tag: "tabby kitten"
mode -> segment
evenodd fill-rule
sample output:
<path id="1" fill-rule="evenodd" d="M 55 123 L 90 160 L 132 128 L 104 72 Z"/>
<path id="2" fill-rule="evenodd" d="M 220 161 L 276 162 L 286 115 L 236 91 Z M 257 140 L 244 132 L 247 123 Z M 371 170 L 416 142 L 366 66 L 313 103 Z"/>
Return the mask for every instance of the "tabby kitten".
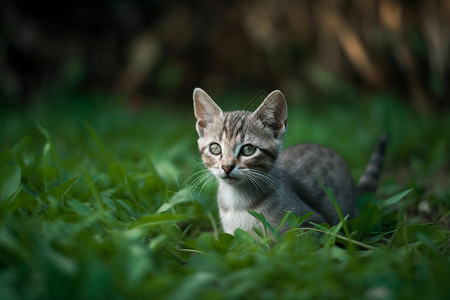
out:
<path id="1" fill-rule="evenodd" d="M 384 154 L 385 138 L 382 138 L 357 186 L 353 185 L 353 180 L 343 159 L 331 149 L 313 144 L 300 144 L 281 151 L 282 139 L 287 127 L 287 106 L 283 94 L 278 90 L 271 92 L 254 112 L 244 111 L 222 111 L 204 90 L 196 88 L 193 94 L 199 150 L 205 166 L 218 180 L 218 204 L 221 221 L 225 232 L 232 234 L 238 228 L 251 232 L 256 228 L 262 229 L 261 223 L 247 212 L 252 210 L 262 214 L 275 229 L 284 215 L 288 210 L 300 216 L 312 211 L 312 215 L 306 222 L 335 224 L 339 222 L 339 218 L 331 202 L 320 185 L 319 180 L 327 187 L 331 188 L 343 214 L 351 217 L 355 216 L 355 199 L 363 193 L 375 191 Z M 285 225 L 281 231 L 289 229 Z"/>

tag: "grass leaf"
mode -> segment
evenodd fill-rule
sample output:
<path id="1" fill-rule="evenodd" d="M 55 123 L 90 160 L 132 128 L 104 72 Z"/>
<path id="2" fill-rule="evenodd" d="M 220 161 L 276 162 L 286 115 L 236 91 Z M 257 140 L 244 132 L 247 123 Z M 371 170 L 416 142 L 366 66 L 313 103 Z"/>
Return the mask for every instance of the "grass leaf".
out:
<path id="1" fill-rule="evenodd" d="M 263 214 L 253 211 L 248 211 L 248 213 L 257 219 L 261 222 L 265 231 L 265 235 L 267 236 L 268 235 L 268 231 L 269 229 L 271 233 L 276 235 L 279 236 L 277 232 L 273 227 L 267 220 Z"/>
<path id="2" fill-rule="evenodd" d="M 41 198 L 50 196 L 54 197 L 58 199 L 61 199 L 62 197 L 75 183 L 78 180 L 79 176 L 70 179 L 58 185 L 39 195 Z"/>
<path id="3" fill-rule="evenodd" d="M 395 195 L 383 201 L 384 206 L 390 206 L 398 202 L 402 199 L 408 194 L 412 191 L 412 189 L 408 189 Z"/>
<path id="4" fill-rule="evenodd" d="M 322 188 L 325 192 L 332 204 L 336 212 L 337 213 L 345 233 L 348 239 L 350 240 L 352 239 L 348 228 L 346 219 L 344 217 L 337 201 L 334 196 L 334 194 L 330 187 L 325 187 L 319 178 L 317 178 L 318 181 Z M 354 247 L 352 243 L 350 243 L 350 247 Z"/>
<path id="5" fill-rule="evenodd" d="M 109 162 L 113 162 L 114 160 L 113 156 L 109 152 L 101 139 L 94 129 L 89 124 L 85 122 L 84 124 L 89 134 L 94 141 L 98 148 L 101 152 L 103 157 Z"/>
<path id="6" fill-rule="evenodd" d="M 0 203 L 4 203 L 8 201 L 17 191 L 20 187 L 21 181 L 21 168 L 17 165 L 8 165 L 0 169 Z"/>
<path id="7" fill-rule="evenodd" d="M 165 213 L 167 214 L 155 214 L 142 217 L 131 223 L 130 228 L 143 227 L 152 227 L 164 224 L 180 222 L 189 220 L 189 219 L 193 217 L 189 216 L 180 214 L 170 214 Z"/>

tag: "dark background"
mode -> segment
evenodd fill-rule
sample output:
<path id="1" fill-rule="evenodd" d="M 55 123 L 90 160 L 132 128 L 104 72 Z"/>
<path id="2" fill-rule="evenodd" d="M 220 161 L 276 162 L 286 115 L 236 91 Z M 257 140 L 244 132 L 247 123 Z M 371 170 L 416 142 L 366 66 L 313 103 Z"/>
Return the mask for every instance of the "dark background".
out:
<path id="1" fill-rule="evenodd" d="M 112 0 L 47 1 L 3 0 L 0 5 L 0 103 L 13 106 L 37 102 L 50 102 L 62 95 L 96 92 L 120 95 L 129 105 L 137 106 L 154 101 L 163 101 L 189 103 L 193 87 L 200 86 L 215 96 L 241 89 L 254 91 L 280 89 L 290 98 L 321 98 L 343 100 L 350 97 L 382 92 L 394 93 L 419 111 L 449 109 L 450 51 L 450 1 L 427 0 L 423 1 L 366 0 L 362 1 L 188 1 L 134 1 Z"/>

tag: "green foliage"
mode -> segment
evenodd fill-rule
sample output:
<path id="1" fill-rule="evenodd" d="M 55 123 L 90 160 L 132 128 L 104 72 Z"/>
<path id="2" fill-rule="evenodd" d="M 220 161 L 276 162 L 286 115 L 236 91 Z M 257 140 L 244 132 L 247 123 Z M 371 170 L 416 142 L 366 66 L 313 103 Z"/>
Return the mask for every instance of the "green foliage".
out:
<path id="1" fill-rule="evenodd" d="M 391 169 L 402 166 L 410 167 L 413 185 L 398 183 L 388 176 L 382 186 L 380 196 L 364 195 L 358 201 L 359 216 L 351 220 L 341 214 L 339 225 L 313 224 L 307 228 L 297 228 L 307 217 L 286 212 L 281 225 L 274 229 L 259 213 L 249 212 L 263 223 L 265 230 L 255 237 L 239 229 L 232 235 L 220 232 L 213 188 L 202 188 L 195 172 L 200 161 L 196 148 L 192 113 L 153 107 L 138 114 L 124 113 L 122 108 L 93 105 L 86 113 L 84 104 L 79 103 L 50 114 L 39 109 L 3 114 L 0 159 L 0 294 L 6 299 L 99 299 L 108 298 L 231 299 L 235 298 L 378 299 L 444 299 L 450 297 L 449 230 L 437 223 L 449 215 L 448 192 L 418 183 L 424 175 L 445 165 L 450 127 L 440 128 L 447 138 L 435 132 L 440 115 L 428 123 L 401 109 L 388 113 L 388 129 L 394 132 L 387 164 Z M 316 109 L 291 110 L 287 144 L 304 138 L 338 146 L 356 173 L 363 168 L 377 136 L 376 108 L 385 105 L 390 109 L 396 105 L 374 101 L 369 109 L 342 109 L 338 106 L 326 109 L 334 112 L 332 118 L 321 118 Z M 410 207 L 426 197 L 433 200 L 438 216 L 434 222 L 424 223 L 408 216 Z M 341 134 L 354 137 L 353 145 L 340 144 Z M 428 139 L 426 146 L 412 142 L 415 136 Z M 356 121 L 365 119 L 368 125 L 355 127 Z M 284 223 L 291 229 L 280 235 L 280 228 Z M 332 191 L 324 187 L 331 201 L 335 202 Z M 308 121 L 310 129 L 296 135 Z"/>

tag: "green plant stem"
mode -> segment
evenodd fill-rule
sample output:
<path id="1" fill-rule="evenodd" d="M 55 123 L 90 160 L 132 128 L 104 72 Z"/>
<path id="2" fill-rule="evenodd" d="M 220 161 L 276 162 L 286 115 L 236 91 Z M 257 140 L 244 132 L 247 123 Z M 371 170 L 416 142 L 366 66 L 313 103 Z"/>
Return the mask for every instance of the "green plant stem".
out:
<path id="1" fill-rule="evenodd" d="M 369 245 L 363 243 L 344 236 L 334 233 L 316 228 L 298 227 L 300 228 L 296 228 L 289 230 L 298 231 L 302 230 L 307 231 L 313 231 L 329 235 L 331 235 L 341 240 L 349 242 L 362 248 L 364 248 L 368 250 L 375 250 L 375 247 L 373 247 Z"/>

